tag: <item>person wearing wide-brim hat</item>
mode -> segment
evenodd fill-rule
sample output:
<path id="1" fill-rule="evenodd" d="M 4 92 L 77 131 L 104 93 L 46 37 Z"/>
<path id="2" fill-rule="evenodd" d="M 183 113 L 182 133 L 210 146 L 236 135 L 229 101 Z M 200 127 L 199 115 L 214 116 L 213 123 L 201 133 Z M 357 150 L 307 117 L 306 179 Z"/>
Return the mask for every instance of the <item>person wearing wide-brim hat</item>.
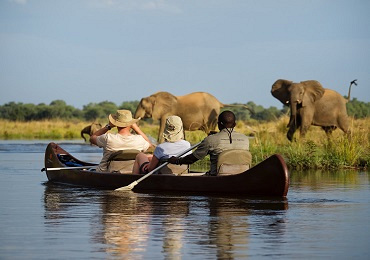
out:
<path id="1" fill-rule="evenodd" d="M 163 135 L 165 142 L 160 144 L 156 147 L 152 156 L 149 156 L 143 153 L 139 153 L 136 157 L 133 169 L 133 173 L 137 173 L 144 174 L 149 172 L 155 169 L 159 164 L 161 160 L 169 158 L 178 154 L 191 147 L 190 143 L 184 139 L 184 133 L 183 124 L 181 118 L 177 116 L 170 116 L 166 119 L 165 128 Z"/>
<path id="2" fill-rule="evenodd" d="M 109 122 L 106 126 L 100 129 L 91 135 L 90 140 L 91 143 L 103 148 L 103 157 L 98 167 L 97 166 L 97 171 L 104 172 L 108 171 L 108 164 L 107 162 L 112 153 L 120 150 L 124 150 L 133 149 L 141 151 L 146 151 L 151 145 L 150 141 L 147 136 L 143 133 L 136 123 L 142 118 L 134 119 L 130 110 L 117 110 L 115 114 L 111 114 L 108 116 Z M 117 134 L 107 132 L 115 127 L 117 127 Z M 130 132 L 132 128 L 136 133 L 135 135 Z"/>

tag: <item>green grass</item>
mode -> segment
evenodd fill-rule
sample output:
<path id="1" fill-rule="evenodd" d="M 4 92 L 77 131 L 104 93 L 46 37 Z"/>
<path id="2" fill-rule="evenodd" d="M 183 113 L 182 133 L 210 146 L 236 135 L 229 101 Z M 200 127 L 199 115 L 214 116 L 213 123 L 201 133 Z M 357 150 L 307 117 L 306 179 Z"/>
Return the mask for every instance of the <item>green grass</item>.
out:
<path id="1" fill-rule="evenodd" d="M 291 169 L 367 169 L 370 163 L 369 133 L 370 127 L 370 118 L 362 119 L 351 119 L 351 135 L 348 137 L 339 130 L 334 131 L 330 141 L 324 132 L 321 128 L 312 126 L 304 139 L 300 138 L 298 130 L 295 134 L 295 142 L 290 142 L 286 137 L 288 117 L 283 117 L 274 122 L 262 123 L 255 121 L 246 122 L 238 121 L 235 131 L 251 136 L 250 145 L 254 165 L 260 162 L 273 154 L 277 153 L 282 155 Z M 68 121 L 55 120 L 47 121 L 23 122 L 16 122 L 4 120 L 0 120 L 0 139 L 50 139 L 54 140 L 73 139 L 81 139 L 80 134 L 81 129 L 92 122 Z M 140 127 L 145 133 L 156 139 L 158 134 L 158 124 L 149 124 L 142 120 Z M 194 144 L 199 142 L 205 138 L 206 134 L 200 131 L 190 132 L 186 131 L 186 138 L 190 143 Z M 194 169 L 209 169 L 209 160 L 207 156 L 206 158 L 191 166 Z"/>

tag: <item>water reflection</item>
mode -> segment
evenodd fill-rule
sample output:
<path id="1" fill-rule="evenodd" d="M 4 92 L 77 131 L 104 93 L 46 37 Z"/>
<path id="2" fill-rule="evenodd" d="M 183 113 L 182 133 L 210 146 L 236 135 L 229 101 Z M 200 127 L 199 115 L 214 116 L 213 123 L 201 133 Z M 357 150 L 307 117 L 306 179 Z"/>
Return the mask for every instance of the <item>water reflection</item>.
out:
<path id="1" fill-rule="evenodd" d="M 290 172 L 290 182 L 296 187 L 309 187 L 314 190 L 323 189 L 328 189 L 334 185 L 336 186 L 343 185 L 349 188 L 361 188 L 361 183 L 367 179 L 368 182 L 370 179 L 370 174 L 367 172 L 360 173 L 356 170 L 340 169 L 342 170 L 335 170 L 331 171 L 327 170 L 311 170 L 299 171 L 295 170 Z"/>
<path id="2" fill-rule="evenodd" d="M 276 235 L 284 233 L 285 228 L 284 213 L 288 208 L 287 200 L 274 198 L 268 199 L 203 196 L 152 194 L 143 194 L 131 192 L 121 192 L 90 190 L 72 187 L 46 184 L 44 196 L 45 216 L 45 223 L 50 227 L 50 231 L 55 231 L 57 226 L 69 221 L 79 222 L 78 217 L 89 217 L 94 224 L 90 225 L 91 241 L 99 246 L 99 251 L 103 251 L 112 258 L 120 258 L 124 257 L 141 258 L 145 256 L 156 257 L 167 259 L 181 259 L 187 254 L 215 256 L 221 259 L 231 259 L 243 257 L 247 257 L 250 233 L 250 218 L 268 216 L 276 216 L 275 220 L 262 222 L 259 227 L 263 233 L 268 234 L 272 233 Z M 189 247 L 194 248 L 189 253 Z"/>
<path id="3" fill-rule="evenodd" d="M 256 226 L 253 222 L 257 219 L 262 219 L 264 215 L 269 217 L 269 220 L 272 216 L 284 218 L 284 213 L 288 208 L 288 202 L 284 199 L 235 198 L 228 198 L 208 197 L 206 201 L 209 212 L 209 217 L 203 226 L 199 226 L 199 231 L 205 239 L 199 242 L 207 245 L 214 249 L 218 259 L 225 259 L 246 258 L 250 243 L 249 239 L 253 233 Z M 280 225 L 269 225 L 269 222 L 263 221 L 258 225 L 262 232 L 269 233 L 272 229 L 281 231 L 274 231 L 281 234 L 285 229 L 280 227 Z"/>

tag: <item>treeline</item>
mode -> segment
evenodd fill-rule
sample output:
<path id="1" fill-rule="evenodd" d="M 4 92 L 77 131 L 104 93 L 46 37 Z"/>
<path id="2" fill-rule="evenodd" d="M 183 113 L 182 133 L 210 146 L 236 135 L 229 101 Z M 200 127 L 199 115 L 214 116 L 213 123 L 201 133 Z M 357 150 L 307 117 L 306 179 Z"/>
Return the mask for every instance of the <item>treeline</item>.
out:
<path id="1" fill-rule="evenodd" d="M 37 105 L 28 103 L 29 104 L 10 102 L 0 106 L 0 118 L 15 121 L 35 121 L 39 120 L 62 119 L 68 120 L 73 119 L 88 121 L 92 121 L 102 119 L 106 119 L 108 114 L 113 113 L 119 109 L 127 109 L 134 113 L 139 102 L 139 101 L 124 102 L 119 106 L 112 102 L 106 101 L 98 103 L 90 103 L 84 106 L 82 110 L 66 104 L 64 100 L 56 100 L 47 105 L 43 103 Z"/>
<path id="2" fill-rule="evenodd" d="M 118 106 L 114 102 L 105 101 L 98 103 L 90 103 L 81 109 L 68 105 L 62 100 L 54 100 L 49 105 L 42 103 L 37 105 L 33 104 L 29 104 L 10 102 L 0 106 L 0 118 L 15 121 L 31 121 L 57 119 L 71 120 L 72 119 L 88 121 L 101 120 L 106 119 L 108 114 L 113 113 L 119 109 L 128 109 L 134 114 L 139 101 L 127 101 Z M 238 119 L 244 121 L 252 119 L 260 121 L 271 121 L 276 119 L 283 115 L 288 113 L 289 108 L 285 106 L 281 109 L 274 107 L 265 108 L 250 101 L 250 102 L 242 105 L 247 105 L 253 112 L 253 113 L 242 107 L 236 107 L 230 108 L 236 115 Z M 347 104 L 347 109 L 349 116 L 356 118 L 364 118 L 369 116 L 370 108 L 370 102 L 361 102 L 355 98 Z"/>

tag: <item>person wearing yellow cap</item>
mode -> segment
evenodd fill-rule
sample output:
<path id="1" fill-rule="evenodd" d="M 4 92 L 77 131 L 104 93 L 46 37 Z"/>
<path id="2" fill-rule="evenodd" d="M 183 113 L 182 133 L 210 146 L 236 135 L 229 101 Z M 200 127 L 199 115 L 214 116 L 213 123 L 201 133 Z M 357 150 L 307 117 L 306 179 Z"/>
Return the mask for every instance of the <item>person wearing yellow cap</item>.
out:
<path id="1" fill-rule="evenodd" d="M 132 113 L 128 110 L 117 110 L 116 114 L 110 114 L 108 118 L 109 122 L 106 126 L 100 129 L 91 135 L 90 140 L 91 143 L 103 149 L 103 157 L 96 171 L 103 172 L 109 171 L 107 170 L 108 164 L 107 162 L 110 155 L 117 151 L 122 150 L 134 149 L 141 151 L 146 151 L 151 145 L 150 141 L 147 136 L 143 133 L 137 124 L 136 124 L 141 118 L 136 119 L 132 118 Z M 115 127 L 117 127 L 118 133 L 109 133 L 108 131 Z M 130 132 L 132 128 L 136 133 L 135 135 Z"/>

